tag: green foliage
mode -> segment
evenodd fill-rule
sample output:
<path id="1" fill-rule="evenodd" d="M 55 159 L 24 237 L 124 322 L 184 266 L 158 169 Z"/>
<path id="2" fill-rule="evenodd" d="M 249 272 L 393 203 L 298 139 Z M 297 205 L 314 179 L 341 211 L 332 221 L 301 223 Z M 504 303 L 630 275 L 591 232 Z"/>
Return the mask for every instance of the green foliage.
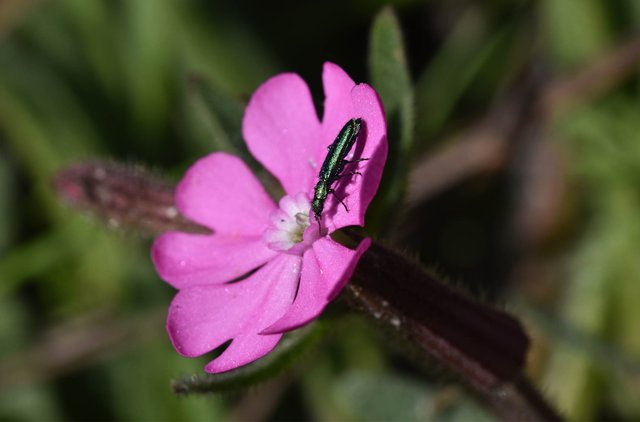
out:
<path id="1" fill-rule="evenodd" d="M 462 14 L 432 59 L 417 80 L 415 92 L 416 100 L 416 114 L 422 117 L 417 120 L 415 134 L 421 148 L 430 146 L 433 141 L 433 136 L 444 128 L 451 118 L 456 106 L 480 78 L 482 70 L 492 65 L 495 66 L 495 56 L 509 47 L 507 40 L 516 33 L 511 25 L 495 28 L 486 28 L 478 15 L 478 11 L 472 9 Z"/>
<path id="2" fill-rule="evenodd" d="M 209 397 L 205 399 L 180 400 L 169 387 L 169 380 L 180 372 L 188 372 L 197 373 L 201 370 L 202 360 L 187 360 L 174 353 L 170 348 L 165 347 L 165 341 L 154 340 L 146 349 L 133 351 L 125 356 L 109 368 L 109 377 L 111 382 L 120 387 L 114 390 L 114 404 L 117 414 L 117 420 L 155 420 L 159 421 L 180 419 L 196 421 L 220 420 L 228 408 L 221 397 Z M 154 384 L 157 388 L 148 388 Z M 133 396 L 136 400 L 132 401 Z"/>
<path id="3" fill-rule="evenodd" d="M 187 78 L 185 89 L 183 118 L 184 131 L 190 134 L 187 139 L 192 140 L 194 152 L 198 155 L 203 155 L 213 150 L 224 151 L 236 155 L 242 156 L 245 161 L 249 155 L 242 139 L 240 123 L 242 119 L 244 107 L 236 98 L 209 83 L 200 76 L 193 74 Z"/>
<path id="4" fill-rule="evenodd" d="M 590 216 L 581 247 L 577 250 L 572 263 L 572 279 L 567 288 L 562 309 L 563 319 L 583 332 L 600 339 L 609 339 L 613 347 L 628 355 L 629 363 L 620 360 L 612 362 L 618 367 L 613 371 L 603 368 L 599 356 L 571 347 L 571 343 L 559 346 L 548 372 L 549 384 L 558 398 L 560 404 L 576 420 L 590 418 L 602 404 L 604 391 L 611 391 L 619 412 L 631 417 L 640 411 L 637 400 L 632 398 L 638 391 L 631 386 L 639 375 L 636 363 L 640 353 L 636 323 L 638 316 L 637 298 L 640 291 L 640 264 L 634 252 L 640 244 L 640 225 L 637 218 L 640 196 L 637 187 L 640 180 L 640 123 L 635 112 L 640 102 L 623 98 L 613 98 L 601 104 L 578 111 L 564 125 L 563 130 L 572 141 L 576 172 L 589 194 L 587 198 Z"/>
<path id="5" fill-rule="evenodd" d="M 413 122 L 413 101 L 412 88 L 401 30 L 396 16 L 390 8 L 385 8 L 379 13 L 374 22 L 371 30 L 369 63 L 372 82 L 379 94 L 384 104 L 388 119 L 399 126 L 392 135 L 399 138 L 395 142 L 399 143 L 398 153 L 406 157 L 411 149 Z"/>
<path id="6" fill-rule="evenodd" d="M 376 16 L 370 33 L 369 60 L 369 65 L 372 84 L 379 94 L 385 106 L 389 145 L 389 156 L 385 172 L 385 181 L 382 187 L 380 197 L 385 199 L 385 209 L 393 210 L 393 206 L 403 199 L 409 165 L 414 139 L 414 98 L 402 34 L 397 18 L 391 8 L 385 8 Z"/>
<path id="7" fill-rule="evenodd" d="M 460 391 L 434 388 L 425 386 L 424 383 L 403 376 L 383 373 L 377 374 L 365 372 L 351 372 L 342 377 L 337 387 L 337 393 L 343 406 L 348 409 L 354 420 L 415 421 L 433 420 L 438 421 L 460 421 L 464 420 L 489 421 L 494 420 L 474 403 L 463 400 L 463 396 Z"/>
<path id="8" fill-rule="evenodd" d="M 606 16 L 607 3 L 600 0 L 569 0 L 561 1 L 548 0 L 540 2 L 550 52 L 560 66 L 574 65 L 582 63 L 602 50 L 608 38 Z"/>
<path id="9" fill-rule="evenodd" d="M 0 156 L 0 213 L 3 217 L 0 221 L 0 253 L 4 252 L 12 241 L 15 231 L 16 210 L 14 206 L 15 200 L 15 193 L 13 175 L 7 161 Z"/>

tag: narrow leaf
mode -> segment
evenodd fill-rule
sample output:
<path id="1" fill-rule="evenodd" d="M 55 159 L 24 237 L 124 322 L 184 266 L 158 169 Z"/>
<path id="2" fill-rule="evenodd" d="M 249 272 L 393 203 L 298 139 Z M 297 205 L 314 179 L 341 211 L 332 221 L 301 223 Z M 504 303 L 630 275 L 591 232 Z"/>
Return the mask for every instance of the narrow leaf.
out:
<path id="1" fill-rule="evenodd" d="M 504 46 L 509 37 L 513 37 L 514 29 L 510 24 L 498 29 L 495 33 L 484 36 L 477 28 L 473 21 L 478 18 L 472 11 L 462 17 L 424 71 L 419 76 L 416 83 L 415 98 L 416 112 L 419 117 L 416 124 L 416 136 L 423 144 L 435 134 L 451 116 L 455 106 L 476 80 L 483 69 L 490 63 L 490 59 Z"/>
<path id="2" fill-rule="evenodd" d="M 398 21 L 392 9 L 387 7 L 378 14 L 374 21 L 370 36 L 369 66 L 373 85 L 379 93 L 384 104 L 387 117 L 389 148 L 389 157 L 385 171 L 386 175 L 379 196 L 385 199 L 385 209 L 390 209 L 402 199 L 405 190 L 409 159 L 413 141 L 414 111 L 414 102 L 412 86 L 403 43 L 402 34 Z"/>
<path id="3" fill-rule="evenodd" d="M 210 82 L 204 76 L 197 74 L 188 75 L 186 83 L 183 114 L 185 129 L 190 134 L 189 138 L 195 146 L 195 153 L 201 154 L 213 151 L 224 151 L 236 155 L 246 155 L 246 149 L 242 140 L 240 123 L 243 115 L 243 105 L 235 98 Z"/>

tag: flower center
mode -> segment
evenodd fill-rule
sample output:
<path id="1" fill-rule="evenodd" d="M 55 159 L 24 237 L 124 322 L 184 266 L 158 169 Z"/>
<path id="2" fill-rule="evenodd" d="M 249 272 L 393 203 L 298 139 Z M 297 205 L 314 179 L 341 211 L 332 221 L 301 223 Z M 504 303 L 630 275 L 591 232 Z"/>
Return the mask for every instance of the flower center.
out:
<path id="1" fill-rule="evenodd" d="M 305 231 L 310 225 L 310 203 L 307 197 L 304 193 L 299 193 L 294 197 L 286 195 L 279 201 L 279 209 L 274 212 L 271 217 L 271 226 L 265 230 L 264 239 L 268 246 L 273 250 L 298 254 L 303 252 L 308 248 L 304 238 Z"/>

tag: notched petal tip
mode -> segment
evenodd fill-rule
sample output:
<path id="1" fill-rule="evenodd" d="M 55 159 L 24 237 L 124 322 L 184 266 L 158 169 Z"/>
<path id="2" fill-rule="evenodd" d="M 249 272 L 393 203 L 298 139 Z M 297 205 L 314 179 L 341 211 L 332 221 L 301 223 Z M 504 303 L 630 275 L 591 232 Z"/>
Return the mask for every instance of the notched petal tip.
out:
<path id="1" fill-rule="evenodd" d="M 209 373 L 221 373 L 231 371 L 261 358 L 271 352 L 277 345 L 282 336 L 281 334 L 267 335 L 252 334 L 238 337 L 234 339 L 226 350 L 218 357 L 205 366 L 205 371 Z"/>
<path id="2" fill-rule="evenodd" d="M 294 299 L 299 277 L 300 257 L 284 254 L 280 254 L 245 279 L 238 282 L 214 285 L 199 285 L 180 290 L 170 305 L 167 321 L 167 330 L 174 347 L 181 355 L 189 357 L 199 356 L 208 352 L 233 339 L 232 343 L 216 361 L 218 366 L 223 362 L 230 366 L 234 362 L 240 362 L 236 366 L 242 365 L 267 353 L 273 348 L 279 339 L 271 338 L 267 340 L 257 337 L 259 331 L 281 317 L 290 306 Z"/>
<path id="3" fill-rule="evenodd" d="M 286 192 L 291 195 L 309 190 L 316 172 L 316 150 L 321 138 L 320 125 L 310 91 L 306 83 L 298 74 L 286 73 L 271 78 L 260 86 L 252 96 L 246 109 L 242 125 L 246 143 L 253 156 L 279 180 Z"/>
<path id="4" fill-rule="evenodd" d="M 361 256 L 371 246 L 371 238 L 364 238 L 354 251 L 328 238 L 323 238 L 314 243 L 314 248 L 304 255 L 303 265 L 298 293 L 294 302 L 285 315 L 273 324 L 262 330 L 259 334 L 273 334 L 282 333 L 293 330 L 311 322 L 319 316 L 327 305 L 336 297 L 351 277 Z"/>
<path id="5" fill-rule="evenodd" d="M 225 153 L 213 153 L 196 161 L 187 171 L 176 190 L 176 203 L 178 208 L 187 218 L 211 228 L 216 232 L 241 234 L 246 235 L 260 235 L 268 222 L 268 213 L 276 209 L 275 204 L 256 177 L 242 160 L 232 155 Z"/>
<path id="6" fill-rule="evenodd" d="M 341 66 L 329 61 L 325 61 L 323 65 L 322 77 L 325 90 L 325 95 L 334 88 L 337 87 L 341 88 L 346 87 L 351 87 L 356 84 L 353 80 Z"/>

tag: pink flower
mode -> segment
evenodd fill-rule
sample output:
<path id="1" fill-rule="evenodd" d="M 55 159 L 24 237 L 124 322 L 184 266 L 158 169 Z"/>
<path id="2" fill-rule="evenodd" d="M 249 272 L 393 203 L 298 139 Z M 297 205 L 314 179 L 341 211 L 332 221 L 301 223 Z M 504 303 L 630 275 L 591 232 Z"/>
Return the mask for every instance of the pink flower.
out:
<path id="1" fill-rule="evenodd" d="M 360 257 L 371 242 L 367 238 L 354 250 L 342 246 L 326 234 L 346 226 L 364 224 L 364 214 L 378 187 L 387 153 L 385 118 L 382 105 L 375 91 L 367 84 L 355 84 L 341 68 L 331 63 L 325 63 L 323 71 L 325 97 L 323 121 L 319 122 L 307 84 L 296 74 L 286 73 L 275 76 L 259 87 L 248 104 L 243 121 L 243 132 L 248 148 L 255 158 L 278 179 L 286 193 L 276 205 L 241 159 L 225 153 L 214 153 L 197 161 L 187 172 L 177 188 L 176 202 L 179 209 L 187 218 L 212 229 L 213 234 L 208 235 L 168 232 L 157 239 L 152 250 L 152 257 L 159 275 L 179 291 L 170 306 L 166 327 L 175 349 L 183 356 L 193 357 L 205 354 L 232 339 L 227 349 L 204 368 L 213 373 L 230 370 L 258 359 L 271 351 L 285 332 L 306 324 L 316 318 L 348 281 Z M 348 213 L 331 194 L 326 202 L 321 222 L 323 233 L 319 232 L 310 210 L 310 201 L 327 149 L 347 120 L 360 117 L 363 123 L 359 137 L 350 155 L 370 159 L 351 166 L 363 174 L 343 177 L 334 186 L 348 208 Z"/>

